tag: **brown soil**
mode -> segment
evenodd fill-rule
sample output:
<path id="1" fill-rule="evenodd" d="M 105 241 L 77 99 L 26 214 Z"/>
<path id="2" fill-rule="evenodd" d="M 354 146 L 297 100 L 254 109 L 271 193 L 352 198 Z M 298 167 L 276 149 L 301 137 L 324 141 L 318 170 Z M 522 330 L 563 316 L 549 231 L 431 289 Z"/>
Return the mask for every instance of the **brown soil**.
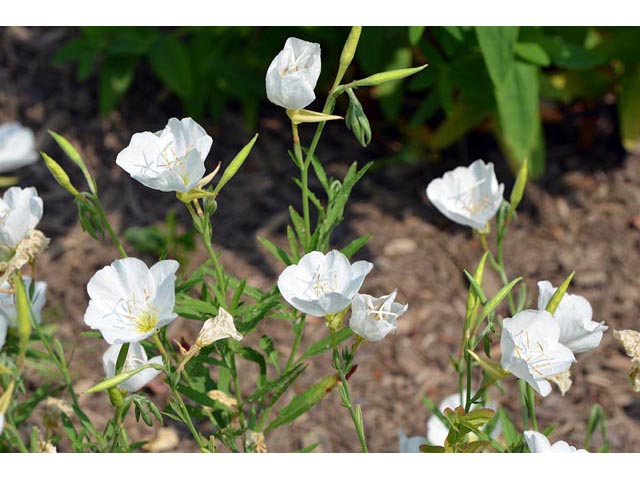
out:
<path id="1" fill-rule="evenodd" d="M 564 398 L 556 391 L 539 403 L 539 420 L 542 425 L 556 424 L 554 436 L 582 446 L 590 406 L 597 401 L 606 411 L 612 451 L 640 451 L 640 403 L 627 378 L 630 362 L 612 338 L 612 329 L 640 328 L 640 157 L 624 157 L 617 148 L 614 116 L 605 105 L 594 113 L 599 128 L 587 149 L 579 141 L 581 120 L 568 118 L 549 133 L 549 167 L 546 177 L 528 189 L 526 202 L 505 243 L 509 276 L 523 275 L 529 288 L 529 304 L 535 304 L 537 281 L 546 279 L 557 285 L 573 270 L 577 270 L 572 292 L 586 296 L 593 305 L 595 321 L 605 320 L 610 327 L 598 350 L 580 355 L 572 371 L 574 385 Z M 399 300 L 410 304 L 409 312 L 400 320 L 398 335 L 361 347 L 351 384 L 354 401 L 362 405 L 370 447 L 374 451 L 397 451 L 397 431 L 402 428 L 410 435 L 423 435 L 428 412 L 422 401 L 425 395 L 437 402 L 456 390 L 456 379 L 447 355 L 457 353 L 466 289 L 462 269 L 472 269 L 481 253 L 481 245 L 468 229 L 458 227 L 439 215 L 427 201 L 423 190 L 430 179 L 455 166 L 481 157 L 496 163 L 501 180 L 512 181 L 494 144 L 477 134 L 467 143 L 446 152 L 443 163 L 413 167 L 395 166 L 374 172 L 356 188 L 343 225 L 335 235 L 337 247 L 366 232 L 375 234 L 360 257 L 373 261 L 376 267 L 363 286 L 368 293 L 385 294 L 397 287 Z M 12 28 L 0 30 L 0 121 L 17 118 L 37 131 L 39 148 L 63 158 L 45 132 L 53 128 L 73 141 L 97 176 L 108 214 L 119 229 L 161 221 L 167 210 L 179 207 L 174 197 L 144 188 L 114 166 L 114 158 L 135 131 L 159 129 L 169 116 L 182 116 L 176 103 L 141 71 L 119 112 L 103 120 L 97 113 L 95 80 L 79 85 L 71 68 L 50 66 L 51 55 L 70 34 L 69 28 L 29 29 Z M 222 260 L 229 272 L 259 286 L 272 285 L 281 268 L 256 242 L 257 234 L 282 243 L 287 205 L 298 203 L 296 187 L 287 180 L 295 174 L 287 160 L 289 135 L 283 112 L 266 106 L 259 127 L 261 138 L 242 171 L 225 190 L 215 217 L 215 247 L 224 254 Z M 96 270 L 118 257 L 114 247 L 92 239 L 77 226 L 77 214 L 68 195 L 55 184 L 42 163 L 20 170 L 21 186 L 36 185 L 46 204 L 41 228 L 54 240 L 41 265 L 41 274 L 49 283 L 47 323 L 57 323 L 59 335 L 74 352 L 73 373 L 80 392 L 102 377 L 100 358 L 105 343 L 78 336 L 86 328 L 82 320 L 87 301 L 85 285 Z M 319 451 L 358 451 L 358 442 L 337 392 L 332 392 L 322 403 L 289 426 L 273 433 L 266 439 L 270 451 L 292 451 L 319 441 Z M 377 158 L 393 153 L 396 143 L 385 141 L 362 151 L 341 125 L 330 126 L 318 154 L 334 175 L 339 175 L 351 161 Z M 213 160 L 228 160 L 250 137 L 236 113 L 228 112 L 222 120 L 204 127 L 214 136 Z M 106 398 L 98 395 L 82 397 L 83 405 L 91 417 L 103 423 L 111 413 Z M 328 356 L 313 362 L 293 389 L 298 391 L 331 370 Z M 259 329 L 286 344 L 291 332 L 286 323 L 266 318 Z M 326 334 L 321 320 L 311 320 L 305 332 L 303 347 Z M 181 319 L 171 326 L 170 335 L 191 337 L 199 326 Z M 519 402 L 513 394 L 499 395 L 495 398 L 518 416 Z M 148 394 L 161 404 L 166 391 L 160 380 L 152 384 Z M 152 436 L 152 430 L 131 424 L 135 438 Z M 193 449 L 187 433 L 178 427 L 182 440 L 178 450 Z M 496 292 L 500 280 L 493 274 L 486 279 L 487 290 Z M 207 256 L 199 247 L 190 261 L 195 266 Z M 513 381 L 506 382 L 508 392 L 518 391 Z M 81 184 L 81 176 L 72 171 L 73 182 Z M 179 218 L 189 225 L 183 211 Z"/>

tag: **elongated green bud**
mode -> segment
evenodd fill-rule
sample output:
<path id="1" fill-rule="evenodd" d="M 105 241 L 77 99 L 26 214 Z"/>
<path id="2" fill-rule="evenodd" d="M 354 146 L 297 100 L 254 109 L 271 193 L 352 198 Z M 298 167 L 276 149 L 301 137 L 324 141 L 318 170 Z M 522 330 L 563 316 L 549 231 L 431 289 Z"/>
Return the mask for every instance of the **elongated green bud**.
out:
<path id="1" fill-rule="evenodd" d="M 62 167 L 54 160 L 44 152 L 40 152 L 41 155 L 48 169 L 60 186 L 61 186 L 75 197 L 79 196 L 80 192 L 75 188 L 71 182 L 69 177 Z"/>
<path id="2" fill-rule="evenodd" d="M 258 138 L 258 134 L 256 134 L 248 144 L 244 147 L 239 152 L 224 171 L 220 180 L 213 191 L 214 196 L 217 195 L 226 183 L 233 178 L 248 156 Z"/>
<path id="3" fill-rule="evenodd" d="M 347 89 L 350 102 L 345 119 L 346 127 L 351 130 L 358 141 L 364 148 L 371 142 L 372 134 L 370 124 L 366 115 L 360 103 L 352 89 Z"/>
<path id="4" fill-rule="evenodd" d="M 97 195 L 97 187 L 95 181 L 89 172 L 79 153 L 68 140 L 61 135 L 51 130 L 48 131 L 51 136 L 65 153 L 82 171 L 92 193 Z"/>
<path id="5" fill-rule="evenodd" d="M 362 26 L 353 26 L 346 41 L 341 54 L 339 67 L 334 86 L 339 85 L 354 57 L 356 52 L 362 30 Z"/>
<path id="6" fill-rule="evenodd" d="M 93 387 L 90 388 L 83 393 L 94 393 L 111 389 L 116 387 L 123 382 L 135 375 L 148 368 L 154 368 L 157 370 L 162 370 L 163 368 L 160 364 L 150 363 L 141 366 L 135 369 L 127 371 L 104 380 Z"/>
<path id="7" fill-rule="evenodd" d="M 394 70 L 375 74 L 360 80 L 355 81 L 351 86 L 355 87 L 376 86 L 391 81 L 403 79 L 419 72 L 429 65 L 426 64 L 419 67 Z"/>
<path id="8" fill-rule="evenodd" d="M 554 314 L 558 307 L 563 297 L 567 291 L 570 284 L 575 274 L 575 271 L 568 276 L 562 284 L 558 287 L 553 295 L 549 301 L 545 309 L 552 314 Z"/>
<path id="9" fill-rule="evenodd" d="M 318 123 L 327 121 L 332 120 L 340 120 L 344 118 L 340 116 L 327 114 L 319 112 L 316 112 L 304 109 L 300 109 L 296 110 L 287 110 L 287 114 L 293 123 L 297 125 L 303 123 Z"/>
<path id="10" fill-rule="evenodd" d="M 528 159 L 525 159 L 522 165 L 516 178 L 515 184 L 511 193 L 509 210 L 507 214 L 507 221 L 509 221 L 515 212 L 521 201 L 523 197 L 527 181 L 528 171 Z"/>
<path id="11" fill-rule="evenodd" d="M 25 286 L 20 276 L 17 273 L 13 275 L 13 281 L 15 289 L 18 330 L 20 345 L 20 353 L 23 354 L 26 350 L 32 330 L 29 303 L 28 297 Z"/>

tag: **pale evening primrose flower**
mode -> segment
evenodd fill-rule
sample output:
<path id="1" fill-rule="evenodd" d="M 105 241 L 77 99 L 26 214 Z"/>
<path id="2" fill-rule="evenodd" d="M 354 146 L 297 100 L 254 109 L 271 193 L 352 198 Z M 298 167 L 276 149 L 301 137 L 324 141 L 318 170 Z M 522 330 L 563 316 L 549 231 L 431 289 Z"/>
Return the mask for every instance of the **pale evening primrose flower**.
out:
<path id="1" fill-rule="evenodd" d="M 599 323 L 592 321 L 593 314 L 591 305 L 585 297 L 573 294 L 565 293 L 561 301 L 553 315 L 560 328 L 560 335 L 559 342 L 569 348 L 575 353 L 580 353 L 597 348 L 602 338 L 603 334 L 608 328 L 603 322 Z M 549 281 L 542 281 L 537 283 L 539 288 L 538 309 L 544 310 L 557 289 Z"/>
<path id="2" fill-rule="evenodd" d="M 444 444 L 449 432 L 449 425 L 444 423 L 437 415 L 431 415 L 427 422 L 427 430 L 426 439 L 429 444 L 435 446 L 444 446 Z M 461 405 L 461 395 L 457 393 L 448 396 L 443 399 L 438 408 L 440 412 L 444 412 L 448 408 L 454 410 Z M 490 433 L 493 438 L 499 437 L 501 431 L 501 426 L 498 422 Z M 496 411 L 497 406 L 494 402 L 488 402 L 486 407 Z M 476 404 L 471 407 L 471 411 L 482 407 Z M 466 397 L 466 390 L 462 390 L 462 394 L 463 402 Z"/>
<path id="3" fill-rule="evenodd" d="M 548 311 L 525 310 L 518 313 L 512 318 L 505 318 L 500 342 L 502 355 L 501 364 L 503 368 L 528 383 L 542 396 L 547 396 L 551 391 L 551 384 L 545 379 L 567 371 L 575 360 L 573 353 L 569 348 L 559 343 L 560 329 L 553 316 Z"/>
<path id="4" fill-rule="evenodd" d="M 531 453 L 552 453 L 556 454 L 571 453 L 589 453 L 583 449 L 576 449 L 576 447 L 570 445 L 564 441 L 559 441 L 551 445 L 550 442 L 546 436 L 536 431 L 524 431 L 523 434 Z"/>
<path id="5" fill-rule="evenodd" d="M 286 42 L 283 50 L 274 58 L 269 67 L 266 76 L 266 90 L 268 99 L 273 103 L 286 109 L 295 110 L 304 108 L 310 104 L 315 98 L 314 90 L 321 71 L 320 44 L 309 42 L 292 37 L 289 37 Z"/>
<path id="6" fill-rule="evenodd" d="M 280 275 L 278 281 L 279 290 L 286 301 L 300 312 L 320 317 L 336 314 L 347 308 L 351 303 L 361 287 L 365 277 L 373 267 L 372 263 L 365 261 L 358 261 L 352 265 L 344 254 L 338 251 L 334 250 L 326 254 L 318 251 L 310 252 L 302 257 L 297 265 L 290 265 Z"/>
<path id="7" fill-rule="evenodd" d="M 141 260 L 134 258 L 125 258 L 117 260 L 95 273 L 87 286 L 90 301 L 84 317 L 85 323 L 93 329 L 99 329 L 108 344 L 139 342 L 153 335 L 157 330 L 173 321 L 178 316 L 174 313 L 176 272 L 180 265 L 174 260 L 163 260 L 149 268 Z"/>
<path id="8" fill-rule="evenodd" d="M 443 177 L 432 180 L 427 187 L 426 192 L 429 199 L 442 214 L 454 222 L 479 230 L 483 230 L 499 209 L 503 199 L 504 184 L 498 184 L 494 169 L 493 163 L 485 164 L 483 160 L 478 159 L 468 167 L 458 167 L 451 171 L 445 173 Z"/>
<path id="9" fill-rule="evenodd" d="M 13 248 L 23 239 L 27 236 L 28 232 L 36 227 L 42 217 L 43 211 L 43 204 L 42 199 L 38 196 L 37 191 L 34 187 L 25 188 L 15 187 L 11 187 L 4 194 L 0 202 L 0 243 Z"/>
<path id="10" fill-rule="evenodd" d="M 155 133 L 151 132 L 136 133 L 132 136 L 129 146 L 119 153 L 115 162 L 135 179 L 147 187 L 166 192 L 187 192 L 196 187 L 205 174 L 205 160 L 212 146 L 212 139 L 199 124 L 190 118 L 181 119 L 171 118 L 164 129 Z"/>
<path id="11" fill-rule="evenodd" d="M 32 130 L 23 126 L 18 122 L 9 122 L 0 126 L 0 173 L 7 172 L 33 163 L 38 160 L 35 143 L 35 136 Z"/>
<path id="12" fill-rule="evenodd" d="M 352 331 L 362 337 L 369 341 L 380 341 L 388 334 L 398 329 L 397 319 L 407 311 L 408 305 L 404 305 L 394 301 L 398 290 L 394 290 L 391 294 L 377 298 L 364 294 L 357 294 L 352 303 L 351 316 L 349 321 L 349 325 Z"/>
<path id="13" fill-rule="evenodd" d="M 7 282 L 0 286 L 0 318 L 3 318 L 10 326 L 17 327 L 17 312 L 15 304 L 15 293 L 8 293 L 11 285 Z M 36 323 L 41 324 L 41 312 L 46 302 L 47 283 L 42 281 L 36 281 L 33 289 L 33 293 L 30 297 L 30 302 L 35 318 Z M 31 289 L 32 279 L 24 275 L 23 280 L 27 293 L 31 295 Z"/>
<path id="14" fill-rule="evenodd" d="M 5 343 L 7 334 L 8 326 L 8 322 L 6 318 L 2 317 L 0 317 L 0 351 L 3 348 Z"/>
<path id="15" fill-rule="evenodd" d="M 148 359 L 144 348 L 138 343 L 130 343 L 126 358 L 123 366 L 122 373 L 133 370 L 147 364 L 152 364 L 163 365 L 162 356 L 158 356 Z M 136 374 L 117 386 L 130 393 L 134 392 L 141 389 L 161 372 L 154 368 L 147 368 Z M 107 349 L 103 356 L 103 366 L 106 378 L 110 378 L 116 375 L 116 364 L 122 345 L 120 344 L 114 344 Z"/>

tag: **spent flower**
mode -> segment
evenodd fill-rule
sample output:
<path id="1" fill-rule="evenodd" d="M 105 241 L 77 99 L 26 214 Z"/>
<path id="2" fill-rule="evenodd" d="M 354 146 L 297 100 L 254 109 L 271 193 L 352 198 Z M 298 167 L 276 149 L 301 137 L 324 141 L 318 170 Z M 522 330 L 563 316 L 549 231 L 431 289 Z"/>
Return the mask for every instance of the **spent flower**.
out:
<path id="1" fill-rule="evenodd" d="M 180 264 L 174 260 L 166 260 L 158 262 L 150 268 L 141 260 L 134 258 L 118 259 L 95 273 L 87 285 L 90 301 L 84 317 L 85 323 L 92 328 L 100 330 L 105 340 L 111 344 L 138 342 L 150 337 L 160 328 L 167 325 L 178 316 L 174 313 L 176 272 Z"/>
<path id="2" fill-rule="evenodd" d="M 351 264 L 345 255 L 338 251 L 334 250 L 326 254 L 317 251 L 310 252 L 302 257 L 297 265 L 290 265 L 280 275 L 278 281 L 278 287 L 285 300 L 302 313 L 321 317 L 338 313 L 347 308 L 352 302 L 363 283 L 366 275 L 372 270 L 373 264 L 366 261 L 359 261 Z"/>
<path id="3" fill-rule="evenodd" d="M 632 366 L 629 375 L 633 388 L 636 392 L 640 392 L 640 332 L 632 330 L 617 330 L 613 332 L 614 338 L 620 342 L 623 346 L 627 355 L 632 358 Z"/>
<path id="4" fill-rule="evenodd" d="M 503 200 L 504 184 L 499 184 L 494 171 L 493 163 L 486 164 L 480 158 L 467 167 L 460 166 L 444 174 L 443 178 L 438 178 L 431 181 L 426 190 L 427 196 L 432 203 L 444 216 L 457 223 L 479 230 L 484 230 L 489 222 L 496 214 Z"/>
<path id="5" fill-rule="evenodd" d="M 212 139 L 199 124 L 189 117 L 181 119 L 171 118 L 164 129 L 155 133 L 151 132 L 136 133 L 132 137 L 129 145 L 117 155 L 116 163 L 135 179 L 147 187 L 165 192 L 187 192 L 197 187 L 205 173 L 205 160 L 212 146 Z"/>
<path id="6" fill-rule="evenodd" d="M 33 163 L 37 161 L 38 157 L 36 149 L 34 132 L 30 129 L 22 126 L 19 122 L 9 122 L 0 126 L 0 173 L 7 172 Z"/>
<path id="7" fill-rule="evenodd" d="M 408 305 L 404 305 L 394 301 L 398 290 L 394 290 L 391 294 L 376 298 L 366 294 L 357 294 L 352 303 L 351 314 L 349 325 L 352 331 L 362 337 L 369 341 L 380 341 L 388 334 L 397 330 L 398 326 L 397 319 L 407 311 Z"/>
<path id="8" fill-rule="evenodd" d="M 292 37 L 287 39 L 283 49 L 272 61 L 267 71 L 266 78 L 266 90 L 268 99 L 273 103 L 286 109 L 293 110 L 302 109 L 309 105 L 316 97 L 314 91 L 321 69 L 320 44 L 309 42 Z"/>
<path id="9" fill-rule="evenodd" d="M 565 293 L 553 315 L 560 328 L 560 336 L 559 341 L 575 353 L 580 353 L 597 348 L 602 338 L 603 334 L 608 328 L 603 322 L 599 323 L 592 321 L 593 312 L 590 304 L 585 297 L 573 294 Z M 537 283 L 539 288 L 538 310 L 544 310 L 557 289 L 549 281 L 542 281 Z"/>
<path id="10" fill-rule="evenodd" d="M 570 349 L 559 342 L 560 329 L 552 314 L 546 311 L 530 310 L 523 310 L 513 317 L 504 319 L 500 345 L 502 354 L 501 363 L 503 368 L 531 385 L 541 396 L 547 396 L 551 391 L 551 386 L 547 378 L 566 372 L 575 360 L 573 353 Z"/>
<path id="11" fill-rule="evenodd" d="M 158 356 L 148 359 L 146 352 L 140 343 L 130 343 L 126 358 L 121 373 L 127 372 L 148 364 L 163 365 L 162 357 Z M 161 372 L 154 368 L 147 368 L 134 375 L 117 386 L 130 393 L 134 392 L 141 389 Z M 103 366 L 106 379 L 107 378 L 115 377 L 117 360 L 121 349 L 124 346 L 120 344 L 114 344 L 109 347 L 103 356 Z"/>

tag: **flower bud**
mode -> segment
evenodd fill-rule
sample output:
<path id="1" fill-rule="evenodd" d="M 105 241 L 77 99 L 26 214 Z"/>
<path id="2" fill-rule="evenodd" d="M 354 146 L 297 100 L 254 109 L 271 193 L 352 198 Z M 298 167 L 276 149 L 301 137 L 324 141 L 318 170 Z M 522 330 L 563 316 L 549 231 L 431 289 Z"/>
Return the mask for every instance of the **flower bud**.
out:
<path id="1" fill-rule="evenodd" d="M 399 80 L 419 72 L 429 65 L 426 64 L 419 67 L 394 70 L 375 74 L 360 80 L 353 82 L 352 87 L 377 86 L 390 81 Z"/>
<path id="2" fill-rule="evenodd" d="M 346 124 L 348 129 L 352 131 L 360 144 L 365 147 L 370 143 L 372 135 L 370 125 L 367 117 L 363 110 L 362 106 L 356 96 L 352 89 L 347 89 L 350 102 L 345 119 Z"/>
<path id="3" fill-rule="evenodd" d="M 293 123 L 296 125 L 303 123 L 318 123 L 327 121 L 332 120 L 341 120 L 343 117 L 302 109 L 295 109 L 297 110 L 288 109 L 287 114 Z"/>
<path id="4" fill-rule="evenodd" d="M 340 58 L 339 69 L 336 78 L 336 86 L 341 81 L 347 69 L 351 63 L 355 55 L 362 29 L 362 26 L 353 26 L 343 48 Z"/>
<path id="5" fill-rule="evenodd" d="M 50 172 L 54 177 L 60 186 L 61 186 L 75 197 L 81 193 L 75 188 L 71 182 L 69 177 L 62 167 L 58 163 L 45 153 L 41 151 L 41 155 L 47 167 Z"/>

